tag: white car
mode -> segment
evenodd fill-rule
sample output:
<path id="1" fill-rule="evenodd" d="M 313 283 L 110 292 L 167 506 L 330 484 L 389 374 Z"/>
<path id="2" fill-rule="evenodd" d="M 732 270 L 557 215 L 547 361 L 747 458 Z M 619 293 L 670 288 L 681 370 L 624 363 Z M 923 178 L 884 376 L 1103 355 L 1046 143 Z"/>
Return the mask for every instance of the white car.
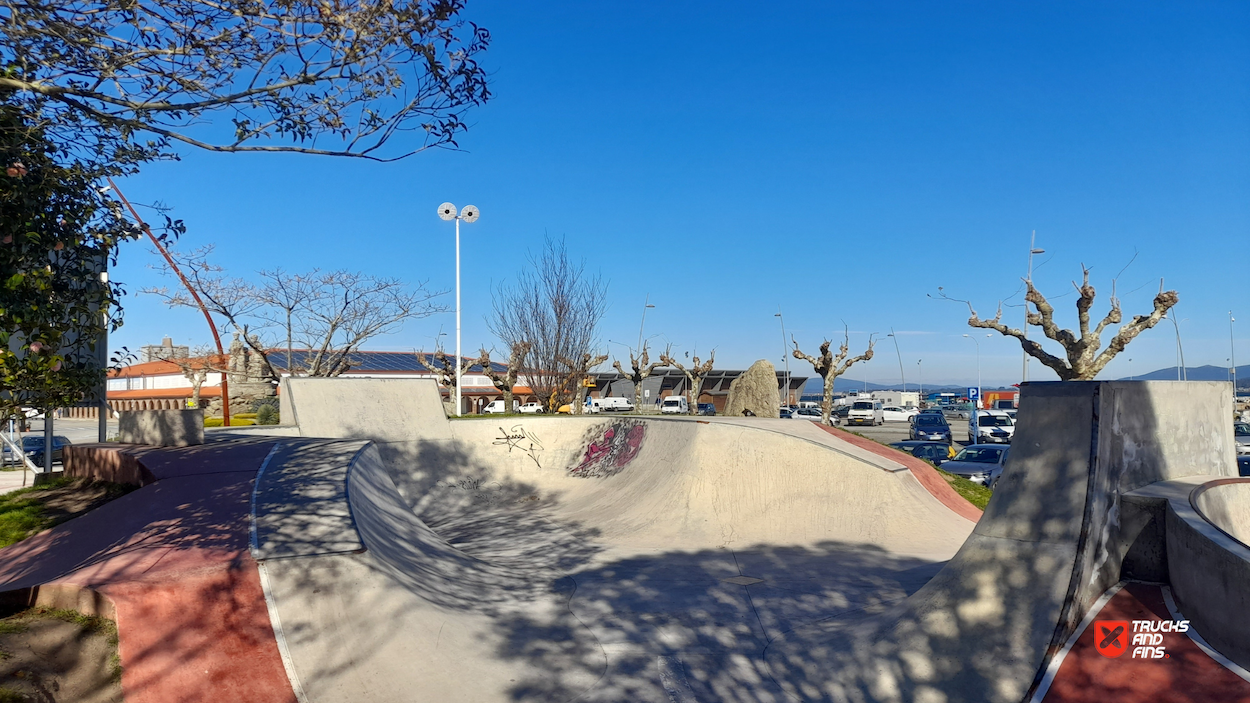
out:
<path id="1" fill-rule="evenodd" d="M 519 412 L 523 414 L 541 414 L 545 412 L 545 409 L 541 403 L 533 401 L 520 405 Z"/>
<path id="2" fill-rule="evenodd" d="M 864 401 L 857 400 L 852 403 L 847 418 L 847 425 L 882 425 L 885 421 L 883 413 L 883 404 L 879 401 L 872 400 Z"/>
<path id="3" fill-rule="evenodd" d="M 971 444 L 1000 443 L 1007 444 L 1013 440 L 1015 423 L 1004 411 L 996 410 L 976 410 L 974 417 L 969 418 L 968 433 L 968 439 Z M 976 425 L 976 435 L 974 438 L 974 421 Z"/>
<path id="4" fill-rule="evenodd" d="M 908 422 L 912 416 L 919 414 L 919 410 L 914 408 L 905 408 L 894 406 L 888 406 L 883 408 L 882 412 L 885 421 Z"/>
<path id="5" fill-rule="evenodd" d="M 1234 425 L 1235 445 L 1237 454 L 1242 455 L 1250 454 L 1250 423 L 1244 422 L 1236 422 Z"/>
<path id="6" fill-rule="evenodd" d="M 819 422 L 822 418 L 822 414 L 820 408 L 801 407 L 800 408 L 793 410 L 791 417 L 793 419 L 799 419 L 810 420 Z"/>

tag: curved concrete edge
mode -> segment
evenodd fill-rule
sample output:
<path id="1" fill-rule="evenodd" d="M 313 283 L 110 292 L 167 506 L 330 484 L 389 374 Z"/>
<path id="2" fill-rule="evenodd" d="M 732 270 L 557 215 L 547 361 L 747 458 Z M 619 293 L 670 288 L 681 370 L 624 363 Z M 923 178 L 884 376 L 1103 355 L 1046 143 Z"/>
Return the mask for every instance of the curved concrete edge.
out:
<path id="1" fill-rule="evenodd" d="M 72 610 L 85 615 L 104 618 L 116 621 L 116 606 L 110 597 L 93 588 L 66 582 L 57 582 L 0 592 L 0 611 L 14 611 L 34 607 L 42 607 Z"/>
<path id="2" fill-rule="evenodd" d="M 1250 478 L 1228 478 L 1207 482 L 1195 489 L 1190 495 L 1190 503 L 1200 515 L 1226 535 L 1244 545 L 1250 546 Z"/>
<path id="3" fill-rule="evenodd" d="M 257 561 L 315 555 L 356 552 L 364 549 L 350 504 L 348 476 L 354 463 L 371 442 L 356 440 L 318 440 L 305 439 L 277 443 L 269 453 L 257 474 L 252 493 L 250 538 L 252 555 Z"/>
<path id="4" fill-rule="evenodd" d="M 1250 668 L 1250 578 L 1250 549 L 1207 520 L 1194 505 L 1207 486 L 1225 484 L 1223 479 L 1196 486 L 1182 495 L 1169 495 L 1166 518 L 1167 572 L 1176 601 L 1210 646 L 1243 668 Z"/>

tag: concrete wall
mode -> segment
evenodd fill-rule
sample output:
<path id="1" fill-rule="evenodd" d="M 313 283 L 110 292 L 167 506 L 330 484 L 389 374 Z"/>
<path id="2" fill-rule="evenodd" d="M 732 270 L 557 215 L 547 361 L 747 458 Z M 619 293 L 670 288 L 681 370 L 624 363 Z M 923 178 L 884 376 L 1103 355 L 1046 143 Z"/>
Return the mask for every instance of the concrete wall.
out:
<path id="1" fill-rule="evenodd" d="M 1225 485 L 1209 483 L 1194 490 L 1189 500 L 1175 499 L 1169 501 L 1166 527 L 1169 578 L 1179 608 L 1195 629 L 1212 647 L 1242 667 L 1250 668 L 1250 548 L 1234 539 L 1200 515 L 1193 505 L 1206 503 L 1210 507 L 1230 497 L 1238 503 L 1245 494 L 1243 484 L 1237 484 L 1223 496 Z M 1204 502 L 1202 494 L 1219 491 Z M 1244 519 L 1238 531 L 1244 531 Z"/>
<path id="2" fill-rule="evenodd" d="M 157 446 L 186 446 L 204 444 L 204 418 L 202 409 L 190 409 L 188 410 L 151 410 L 121 413 L 119 419 L 119 441 L 123 443 Z"/>
<path id="3" fill-rule="evenodd" d="M 1206 520 L 1225 533 L 1242 544 L 1250 547 L 1250 478 L 1207 483 L 1193 493 L 1193 505 Z"/>

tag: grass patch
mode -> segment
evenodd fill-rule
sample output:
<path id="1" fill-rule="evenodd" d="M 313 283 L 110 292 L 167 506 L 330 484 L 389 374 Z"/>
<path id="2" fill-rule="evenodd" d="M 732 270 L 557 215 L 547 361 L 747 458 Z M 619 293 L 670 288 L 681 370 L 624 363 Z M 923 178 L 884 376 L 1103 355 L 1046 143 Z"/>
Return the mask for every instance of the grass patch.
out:
<path id="1" fill-rule="evenodd" d="M 0 620 L 0 634 L 14 634 L 19 635 L 29 630 L 29 623 L 38 620 L 58 620 L 77 626 L 85 633 L 104 636 L 111 650 L 110 661 L 110 680 L 115 684 L 120 682 L 122 670 L 118 649 L 119 637 L 115 621 L 105 618 L 83 614 L 74 610 L 35 606 L 4 618 Z M 7 690 L 20 697 L 11 700 L 27 701 L 22 694 L 11 689 L 0 688 L 0 692 Z M 11 653 L 0 650 L 0 660 L 11 658 Z M 0 703 L 5 703 L 6 699 L 0 696 Z"/>
<path id="2" fill-rule="evenodd" d="M 943 471 L 938 467 L 937 469 L 942 478 L 946 480 L 956 492 L 978 508 L 984 510 L 993 493 L 991 489 L 962 477 Z"/>
<path id="3" fill-rule="evenodd" d="M 231 415 L 231 427 L 246 426 L 256 425 L 255 420 L 246 418 L 241 419 L 236 415 Z M 208 428 L 224 426 L 224 419 L 220 417 L 206 417 L 204 420 L 204 426 Z"/>
<path id="4" fill-rule="evenodd" d="M 62 476 L 48 481 L 38 486 L 23 488 L 0 495 L 0 547 L 7 546 L 59 524 L 134 490 L 134 486 Z"/>
<path id="5" fill-rule="evenodd" d="M 25 695 L 6 687 L 0 687 L 0 703 L 27 703 L 29 699 Z"/>

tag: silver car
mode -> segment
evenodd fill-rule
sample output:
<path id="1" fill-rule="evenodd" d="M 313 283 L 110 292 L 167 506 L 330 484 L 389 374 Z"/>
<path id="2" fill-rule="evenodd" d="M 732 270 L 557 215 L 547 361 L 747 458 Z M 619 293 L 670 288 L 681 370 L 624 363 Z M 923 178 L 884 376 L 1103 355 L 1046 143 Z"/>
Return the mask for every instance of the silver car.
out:
<path id="1" fill-rule="evenodd" d="M 1236 444 L 1236 450 L 1239 455 L 1250 454 L 1250 423 L 1244 422 L 1234 422 L 1234 436 Z"/>
<path id="2" fill-rule="evenodd" d="M 963 477 L 992 489 L 1001 475 L 1010 450 L 1009 446 L 986 444 L 974 444 L 964 448 L 952 459 L 941 465 L 942 470 Z"/>

